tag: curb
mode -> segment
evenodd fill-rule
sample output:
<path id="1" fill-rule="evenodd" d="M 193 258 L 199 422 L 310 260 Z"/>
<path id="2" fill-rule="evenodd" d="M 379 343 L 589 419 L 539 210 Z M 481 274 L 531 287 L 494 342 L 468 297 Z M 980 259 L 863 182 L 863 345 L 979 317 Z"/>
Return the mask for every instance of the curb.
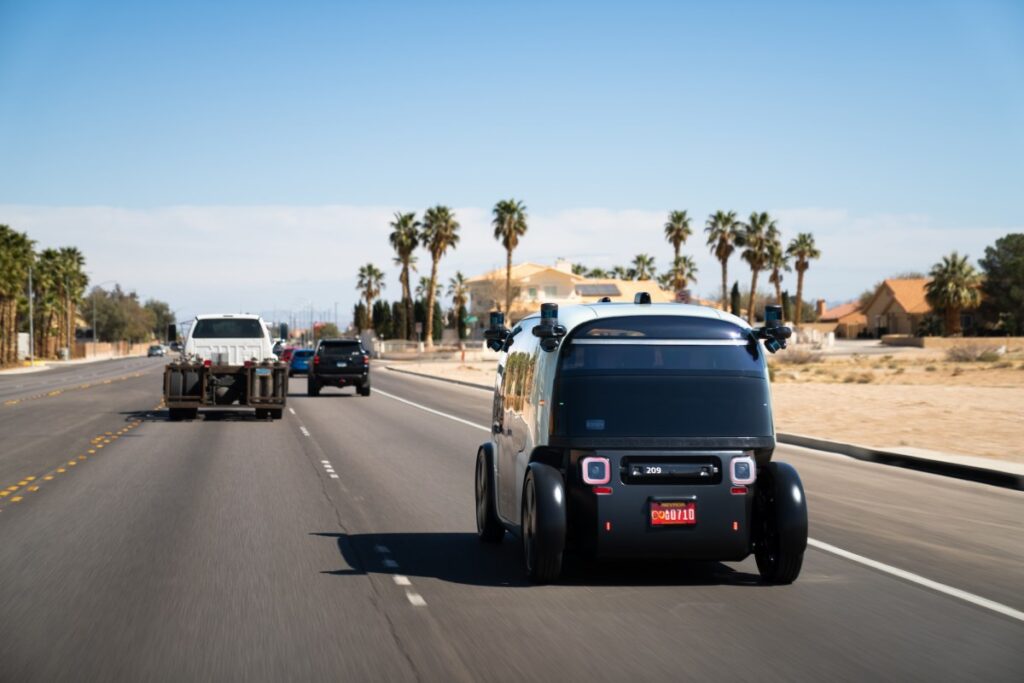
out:
<path id="1" fill-rule="evenodd" d="M 410 370 L 398 368 L 393 366 L 386 365 L 385 369 L 394 372 L 458 385 L 487 390 L 493 390 L 494 386 L 436 376 Z"/>
<path id="2" fill-rule="evenodd" d="M 1024 490 L 1024 474 L 950 461 L 932 459 L 903 453 L 899 453 L 790 433 L 777 433 L 776 437 L 779 443 L 844 455 L 859 460 L 920 471 L 1018 490 Z M 384 366 L 390 371 L 453 384 L 488 390 L 493 390 L 492 386 L 430 375 L 424 373 L 388 366 Z"/>
<path id="3" fill-rule="evenodd" d="M 856 459 L 885 465 L 910 469 L 997 486 L 1019 490 L 1024 490 L 1024 474 L 952 461 L 940 460 L 826 440 L 797 434 L 777 433 L 776 438 L 781 443 L 844 455 Z"/>

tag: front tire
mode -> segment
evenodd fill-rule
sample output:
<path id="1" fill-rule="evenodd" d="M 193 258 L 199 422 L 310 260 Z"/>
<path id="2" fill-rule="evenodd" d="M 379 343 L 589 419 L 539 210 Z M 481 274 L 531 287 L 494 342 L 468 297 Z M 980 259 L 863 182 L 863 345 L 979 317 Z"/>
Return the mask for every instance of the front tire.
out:
<path id="1" fill-rule="evenodd" d="M 566 532 L 566 519 L 564 483 L 561 474 L 551 466 L 534 463 L 529 466 L 524 484 L 521 523 L 524 558 L 527 577 L 534 584 L 544 584 L 556 581 L 561 574 Z"/>
<path id="2" fill-rule="evenodd" d="M 806 501 L 801 481 L 795 469 L 788 464 L 772 462 L 762 469 L 757 478 L 754 506 L 754 553 L 759 572 L 766 583 L 775 584 L 791 584 L 800 574 L 808 536 L 808 521 Z"/>
<path id="3" fill-rule="evenodd" d="M 497 516 L 494 495 L 494 474 L 492 464 L 492 459 L 486 449 L 482 448 L 478 452 L 476 467 L 475 490 L 477 530 L 479 540 L 486 543 L 500 543 L 505 535 L 505 529 Z"/>

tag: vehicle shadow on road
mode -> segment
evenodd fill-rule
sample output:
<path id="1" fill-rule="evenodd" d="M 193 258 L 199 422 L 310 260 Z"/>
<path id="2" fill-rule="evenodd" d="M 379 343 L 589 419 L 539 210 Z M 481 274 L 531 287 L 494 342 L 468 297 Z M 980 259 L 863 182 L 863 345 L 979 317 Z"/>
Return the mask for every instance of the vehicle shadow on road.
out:
<path id="1" fill-rule="evenodd" d="M 328 570 L 321 573 L 342 576 L 373 574 L 399 574 L 411 577 L 426 577 L 459 584 L 500 587 L 525 587 L 530 585 L 524 573 L 522 555 L 518 541 L 509 536 L 499 545 L 482 544 L 473 533 L 447 532 L 356 534 L 317 532 L 310 535 L 334 539 L 341 558 L 350 569 Z M 559 584 L 579 586 L 696 586 L 715 585 L 762 586 L 759 575 L 737 570 L 719 562 L 692 562 L 661 560 L 600 562 L 568 554 Z"/>
<path id="2" fill-rule="evenodd" d="M 227 410 L 223 411 L 204 412 L 201 410 L 195 420 L 183 420 L 182 423 L 210 421 L 231 422 L 248 422 L 271 423 L 275 421 L 255 417 L 252 411 L 237 410 L 231 411 Z M 119 413 L 125 417 L 125 422 L 139 421 L 146 422 L 170 422 L 168 408 L 161 409 L 130 411 L 123 411 Z"/>

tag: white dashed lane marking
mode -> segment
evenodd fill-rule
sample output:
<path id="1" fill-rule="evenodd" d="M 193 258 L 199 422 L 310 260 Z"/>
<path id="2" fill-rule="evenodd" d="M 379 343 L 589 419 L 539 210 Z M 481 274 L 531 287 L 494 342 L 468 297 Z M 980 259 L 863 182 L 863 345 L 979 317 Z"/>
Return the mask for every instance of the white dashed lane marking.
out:
<path id="1" fill-rule="evenodd" d="M 310 433 L 306 427 L 302 426 L 300 426 L 300 430 L 303 435 L 307 437 L 311 437 Z"/>
<path id="2" fill-rule="evenodd" d="M 393 579 L 396 585 L 403 586 L 410 586 L 411 582 L 407 576 L 401 575 L 394 575 Z"/>
<path id="3" fill-rule="evenodd" d="M 296 413 L 294 409 L 290 407 L 288 409 L 291 414 L 295 415 Z"/>
<path id="4" fill-rule="evenodd" d="M 406 596 L 409 601 L 413 606 L 420 607 L 426 606 L 426 602 L 424 598 L 419 594 L 415 592 L 411 591 L 406 591 Z"/>

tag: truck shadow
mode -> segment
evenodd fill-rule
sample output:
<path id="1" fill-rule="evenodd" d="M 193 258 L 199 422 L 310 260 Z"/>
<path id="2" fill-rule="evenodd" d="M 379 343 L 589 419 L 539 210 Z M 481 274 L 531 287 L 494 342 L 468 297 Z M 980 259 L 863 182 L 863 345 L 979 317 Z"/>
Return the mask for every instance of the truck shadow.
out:
<path id="1" fill-rule="evenodd" d="M 334 539 L 339 553 L 347 569 L 327 570 L 321 573 L 339 576 L 378 574 L 399 574 L 411 577 L 425 577 L 467 585 L 520 588 L 530 586 L 524 574 L 522 554 L 518 540 L 508 536 L 502 543 L 493 545 L 481 544 L 474 533 L 443 532 L 358 534 L 315 532 L 311 536 Z M 594 561 L 568 554 L 559 584 L 578 586 L 704 586 L 713 585 L 762 586 L 759 575 L 737 570 L 719 562 L 647 561 Z"/>
<path id="2" fill-rule="evenodd" d="M 201 409 L 196 420 L 183 420 L 182 425 L 191 422 L 216 421 L 223 422 L 252 422 L 268 423 L 280 422 L 277 420 L 268 420 L 256 417 L 252 411 L 238 410 L 231 411 L 229 410 L 205 412 Z M 145 422 L 170 422 L 168 408 L 161 409 L 130 411 L 123 411 L 118 414 L 124 415 L 124 422 L 140 421 Z"/>

